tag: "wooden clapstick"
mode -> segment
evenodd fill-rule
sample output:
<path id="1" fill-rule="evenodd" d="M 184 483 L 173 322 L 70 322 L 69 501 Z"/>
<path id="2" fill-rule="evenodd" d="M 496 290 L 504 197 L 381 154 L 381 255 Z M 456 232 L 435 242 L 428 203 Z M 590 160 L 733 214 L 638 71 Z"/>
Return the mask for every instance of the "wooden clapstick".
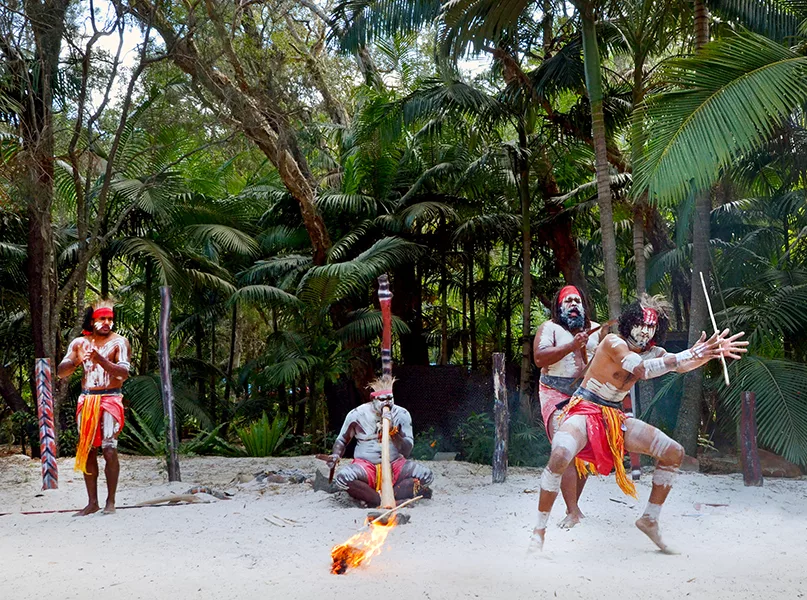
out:
<path id="1" fill-rule="evenodd" d="M 384 408 L 382 414 L 382 436 L 381 449 L 382 453 L 381 474 L 381 491 L 380 489 L 381 502 L 380 507 L 388 509 L 395 507 L 395 500 L 392 479 L 392 473 L 390 457 L 390 422 L 391 416 L 389 408 Z"/>

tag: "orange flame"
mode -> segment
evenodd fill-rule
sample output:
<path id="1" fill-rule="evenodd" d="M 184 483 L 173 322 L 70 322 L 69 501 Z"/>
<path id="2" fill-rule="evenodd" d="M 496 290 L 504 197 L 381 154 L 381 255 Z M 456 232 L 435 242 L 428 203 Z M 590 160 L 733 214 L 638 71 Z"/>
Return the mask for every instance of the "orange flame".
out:
<path id="1" fill-rule="evenodd" d="M 382 546 L 390 531 L 395 525 L 395 518 L 390 518 L 387 523 L 373 523 L 368 530 L 357 533 L 344 543 L 333 547 L 331 553 L 333 563 L 330 571 L 334 574 L 343 574 L 349 568 L 369 563 L 372 558 L 380 553 Z"/>

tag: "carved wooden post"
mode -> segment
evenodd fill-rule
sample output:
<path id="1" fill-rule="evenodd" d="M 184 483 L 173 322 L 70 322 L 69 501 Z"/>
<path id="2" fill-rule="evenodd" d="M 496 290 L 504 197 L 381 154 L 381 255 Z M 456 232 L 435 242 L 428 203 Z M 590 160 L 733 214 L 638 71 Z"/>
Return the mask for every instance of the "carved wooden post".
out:
<path id="1" fill-rule="evenodd" d="M 54 407 L 52 391 L 52 375 L 50 362 L 49 358 L 37 358 L 35 362 L 35 373 L 41 461 L 43 482 L 42 489 L 58 489 L 58 466 L 56 460 L 57 449 L 55 440 L 54 425 Z"/>
<path id="2" fill-rule="evenodd" d="M 757 444 L 757 430 L 755 412 L 755 392 L 743 391 L 741 395 L 741 452 L 740 456 L 743 472 L 745 486 L 763 486 L 763 479 Z"/>
<path id="3" fill-rule="evenodd" d="M 505 481 L 507 473 L 508 457 L 509 411 L 505 375 L 505 357 L 503 353 L 493 353 L 493 358 L 494 406 L 495 430 L 492 477 L 493 483 L 501 483 Z"/>
<path id="4" fill-rule="evenodd" d="M 177 455 L 178 439 L 174 411 L 174 396 L 171 378 L 169 344 L 171 296 L 170 287 L 162 285 L 160 289 L 161 303 L 159 334 L 159 359 L 162 397 L 166 426 L 167 464 L 169 481 L 181 481 L 179 464 Z"/>

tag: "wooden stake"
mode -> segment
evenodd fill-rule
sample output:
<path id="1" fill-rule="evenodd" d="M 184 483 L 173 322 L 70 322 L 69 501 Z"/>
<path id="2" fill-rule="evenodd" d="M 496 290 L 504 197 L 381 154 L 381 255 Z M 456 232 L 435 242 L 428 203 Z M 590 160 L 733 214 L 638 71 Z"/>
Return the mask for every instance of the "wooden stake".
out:
<path id="1" fill-rule="evenodd" d="M 495 431 L 494 450 L 492 468 L 492 483 L 503 483 L 506 479 L 508 463 L 509 406 L 508 406 L 505 373 L 505 357 L 503 353 L 493 353 L 493 362 L 494 404 Z"/>
<path id="2" fill-rule="evenodd" d="M 745 486 L 763 486 L 763 478 L 757 443 L 757 429 L 755 415 L 755 392 L 743 391 L 741 395 L 741 453 L 740 457 L 742 466 Z"/>
<path id="3" fill-rule="evenodd" d="M 711 305 L 710 299 L 702 272 L 699 273 L 709 313 L 714 330 L 714 332 L 719 334 L 719 332 Z M 725 382 L 727 387 L 730 385 L 729 375 L 728 373 L 726 361 L 724 356 L 721 351 L 720 358 Z"/>
<path id="4" fill-rule="evenodd" d="M 163 407 L 166 420 L 167 466 L 169 481 L 181 481 L 177 452 L 178 446 L 178 439 L 174 411 L 174 398 L 170 366 L 169 343 L 171 296 L 170 286 L 161 286 L 160 290 L 161 302 L 161 308 L 159 330 L 159 358 Z"/>

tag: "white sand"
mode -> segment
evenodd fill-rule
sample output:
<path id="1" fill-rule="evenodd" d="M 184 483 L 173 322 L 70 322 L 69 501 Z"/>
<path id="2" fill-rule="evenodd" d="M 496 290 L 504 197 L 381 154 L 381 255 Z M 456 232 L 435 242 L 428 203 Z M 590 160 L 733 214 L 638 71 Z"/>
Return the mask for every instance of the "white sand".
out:
<path id="1" fill-rule="evenodd" d="M 0 516 L 0 599 L 28 599 L 41 595 L 54 600 L 78 598 L 266 599 L 343 598 L 471 598 L 536 599 L 548 595 L 559 598 L 680 599 L 800 598 L 807 593 L 807 514 L 807 480 L 767 480 L 763 488 L 744 488 L 741 477 L 681 474 L 660 519 L 667 542 L 682 554 L 665 556 L 633 525 L 649 495 L 650 479 L 646 474 L 639 485 L 639 503 L 621 494 L 612 478 L 588 482 L 581 505 L 588 519 L 570 532 L 556 528 L 564 510 L 561 500 L 554 507 L 543 556 L 527 557 L 526 548 L 536 515 L 537 489 L 539 469 L 511 469 L 506 484 L 492 485 L 489 467 L 460 463 L 432 463 L 437 475 L 434 498 L 408 509 L 412 522 L 391 532 L 383 552 L 372 563 L 339 576 L 330 574 L 330 547 L 354 534 L 368 511 L 350 505 L 345 496 L 314 492 L 308 484 L 270 484 L 263 492 L 231 483 L 239 473 L 246 480 L 263 469 L 298 468 L 310 473 L 325 466 L 311 457 L 273 459 L 182 458 L 183 483 L 168 484 L 159 460 L 139 457 L 122 457 L 119 507 L 187 490 L 196 483 L 237 492 L 233 499 L 205 504 L 122 510 L 115 515 L 74 518 L 67 514 Z M 60 460 L 60 490 L 41 492 L 39 463 L 20 456 L 0 457 L 0 512 L 79 508 L 86 502 L 82 478 L 72 471 L 72 459 Z M 279 527 L 266 518 L 294 519 L 299 524 Z M 99 482 L 102 502 L 105 496 L 103 476 Z M 707 507 L 705 503 L 730 504 L 726 507 Z"/>

